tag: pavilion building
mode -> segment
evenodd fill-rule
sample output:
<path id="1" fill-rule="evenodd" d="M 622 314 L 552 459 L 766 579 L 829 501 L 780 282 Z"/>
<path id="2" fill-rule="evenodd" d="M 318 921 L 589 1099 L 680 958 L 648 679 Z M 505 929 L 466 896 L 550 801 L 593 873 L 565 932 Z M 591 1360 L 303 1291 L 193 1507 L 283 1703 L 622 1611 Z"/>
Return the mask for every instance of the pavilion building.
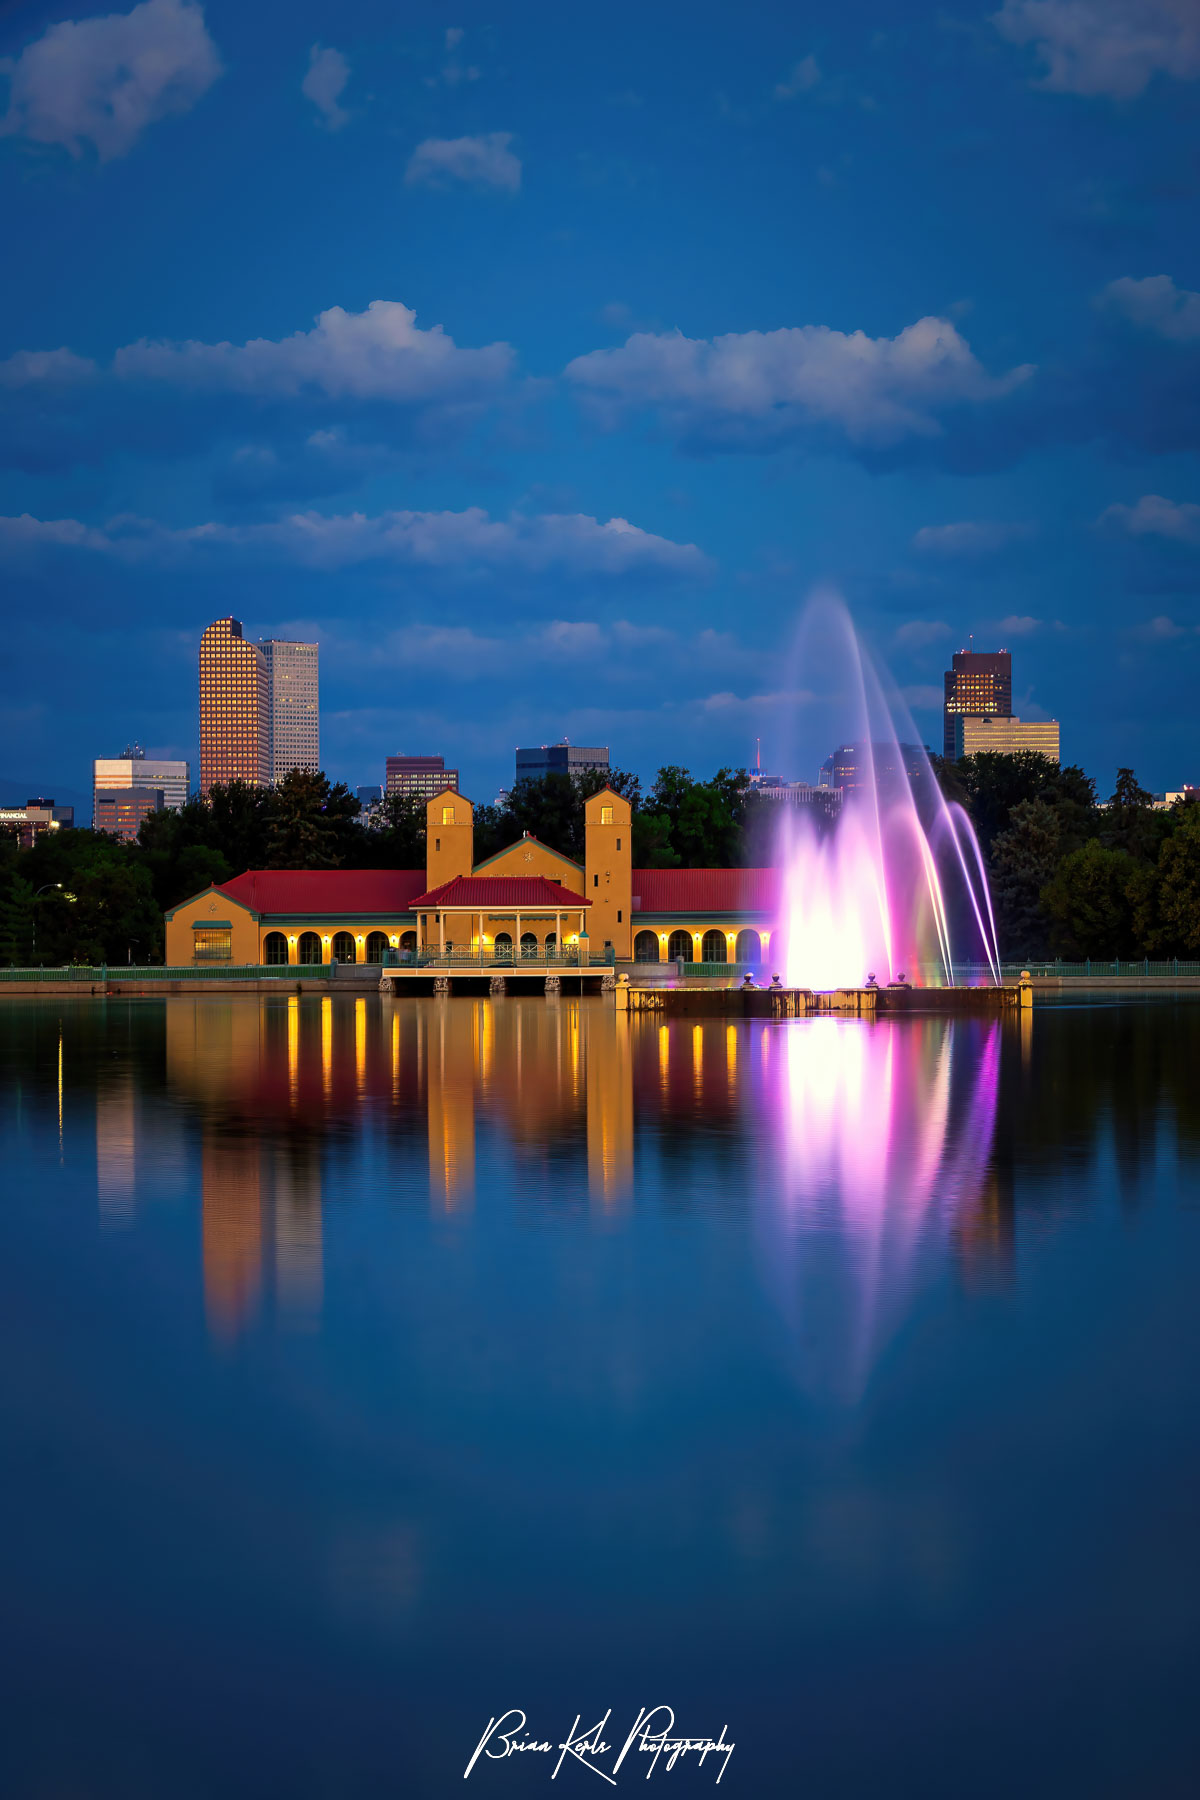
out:
<path id="1" fill-rule="evenodd" d="M 780 893 L 775 869 L 634 869 L 632 859 L 632 816 L 629 802 L 607 787 L 586 801 L 583 865 L 529 834 L 481 863 L 474 862 L 473 806 L 465 796 L 448 787 L 428 800 L 425 870 L 249 871 L 205 890 L 166 913 L 166 960 L 171 965 L 382 962 L 387 950 L 466 950 L 500 959 L 540 958 L 585 939 L 592 956 L 610 951 L 615 961 L 649 963 L 681 958 L 689 962 L 762 964 L 772 950 Z"/>

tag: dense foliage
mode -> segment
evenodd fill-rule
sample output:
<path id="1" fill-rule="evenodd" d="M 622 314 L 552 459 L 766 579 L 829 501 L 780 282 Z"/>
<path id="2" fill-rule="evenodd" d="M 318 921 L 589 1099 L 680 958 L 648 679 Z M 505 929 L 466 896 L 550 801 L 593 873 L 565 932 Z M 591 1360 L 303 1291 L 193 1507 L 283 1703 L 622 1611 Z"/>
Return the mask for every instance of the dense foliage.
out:
<path id="1" fill-rule="evenodd" d="M 1119 769 L 1112 797 L 1101 804 L 1093 781 L 1077 766 L 1059 767 L 1028 751 L 1017 755 L 982 754 L 951 764 L 934 761 L 945 795 L 964 805 L 974 824 L 988 864 L 1001 950 L 1005 959 L 1193 958 L 1200 954 L 1200 807 L 1190 800 L 1156 810 L 1130 769 Z"/>
<path id="2" fill-rule="evenodd" d="M 392 795 L 369 822 L 344 784 L 295 771 L 273 791 L 234 784 L 145 820 L 136 845 L 88 829 L 47 834 L 30 851 L 18 852 L 13 837 L 0 837 L 0 962 L 26 965 L 162 960 L 163 910 L 247 868 L 422 868 L 425 861 L 425 803 Z M 1028 754 L 986 754 L 933 766 L 946 797 L 963 805 L 975 825 L 989 870 L 1002 953 L 1007 958 L 1200 957 L 1200 806 L 1188 801 L 1168 811 L 1155 809 L 1129 769 L 1119 770 L 1113 797 L 1103 805 L 1083 770 Z M 778 805 L 746 792 L 746 772 L 724 768 L 705 781 L 673 765 L 661 769 L 647 794 L 629 772 L 557 774 L 516 784 L 502 804 L 475 807 L 475 857 L 480 863 L 528 831 L 580 863 L 584 861 L 584 802 L 607 781 L 633 805 L 633 864 L 640 867 L 730 867 L 767 862 Z"/>

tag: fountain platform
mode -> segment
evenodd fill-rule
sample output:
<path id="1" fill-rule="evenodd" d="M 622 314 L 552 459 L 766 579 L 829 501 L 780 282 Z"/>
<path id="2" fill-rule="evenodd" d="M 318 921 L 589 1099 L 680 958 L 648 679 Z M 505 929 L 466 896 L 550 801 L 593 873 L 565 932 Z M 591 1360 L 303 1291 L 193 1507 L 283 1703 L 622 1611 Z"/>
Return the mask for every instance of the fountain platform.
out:
<path id="1" fill-rule="evenodd" d="M 827 1014 L 873 1018 L 898 1015 L 989 1016 L 1032 1004 L 1032 988 L 1027 984 L 944 987 L 898 986 L 843 988 L 827 991 L 782 987 L 745 988 L 726 985 L 701 985 L 691 981 L 678 987 L 618 981 L 615 993 L 616 1010 L 632 1013 L 655 1013 L 663 1016 L 800 1017 Z"/>

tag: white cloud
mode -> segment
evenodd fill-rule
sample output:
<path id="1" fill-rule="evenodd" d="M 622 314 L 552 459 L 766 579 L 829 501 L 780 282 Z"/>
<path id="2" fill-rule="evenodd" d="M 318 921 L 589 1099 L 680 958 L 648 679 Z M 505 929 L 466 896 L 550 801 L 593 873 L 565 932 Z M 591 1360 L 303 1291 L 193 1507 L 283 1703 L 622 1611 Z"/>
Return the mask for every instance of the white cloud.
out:
<path id="1" fill-rule="evenodd" d="M 1118 312 L 1138 326 L 1166 338 L 1183 342 L 1200 339 L 1200 293 L 1178 288 L 1170 276 L 1159 275 L 1140 279 L 1125 277 L 1110 282 L 1101 293 L 1101 303 Z"/>
<path id="2" fill-rule="evenodd" d="M 90 359 L 82 358 L 67 348 L 62 347 L 56 350 L 40 352 L 19 351 L 0 362 L 0 387 L 17 388 L 38 385 L 72 385 L 95 376 L 96 366 Z"/>
<path id="3" fill-rule="evenodd" d="M 514 353 L 508 344 L 498 343 L 478 349 L 460 349 L 439 325 L 424 331 L 416 326 L 416 313 L 398 302 L 376 300 L 358 315 L 335 306 L 318 315 L 314 329 L 277 340 L 258 338 L 241 345 L 189 341 L 182 343 L 141 341 L 116 351 L 113 371 L 121 378 L 171 382 L 179 386 L 218 389 L 259 395 L 294 396 L 311 391 L 331 399 L 380 400 L 411 403 L 462 396 L 498 386 L 510 374 Z"/>
<path id="4" fill-rule="evenodd" d="M 1177 503 L 1158 495 L 1144 495 L 1132 506 L 1118 503 L 1108 507 L 1101 516 L 1101 523 L 1110 522 L 1133 536 L 1154 535 L 1189 544 L 1200 543 L 1200 504 L 1189 502 Z"/>
<path id="5" fill-rule="evenodd" d="M 1034 44 L 1043 73 L 1038 86 L 1079 95 L 1131 99 L 1142 93 L 1154 75 L 1161 72 L 1185 80 L 1200 77 L 1200 11 L 1195 0 L 1008 0 L 991 19 L 1004 38 L 1019 45 Z"/>
<path id="6" fill-rule="evenodd" d="M 1009 392 L 1031 372 L 1020 367 L 997 379 L 988 375 L 951 322 L 928 316 L 903 329 L 895 338 L 876 338 L 815 325 L 731 334 L 708 341 L 672 334 L 635 333 L 619 348 L 594 351 L 573 360 L 564 372 L 608 422 L 633 409 L 659 407 L 674 431 L 732 447 L 763 448 L 814 429 L 868 449 L 885 449 L 906 439 L 938 437 L 944 430 L 938 415 L 963 403 L 986 402 Z"/>
<path id="7" fill-rule="evenodd" d="M 937 526 L 921 527 L 913 537 L 913 547 L 922 553 L 947 558 L 980 556 L 994 553 L 1006 545 L 1032 534 L 1029 524 L 997 521 L 959 521 Z"/>
<path id="8" fill-rule="evenodd" d="M 0 519 L 0 545 L 19 551 L 54 546 L 95 550 L 132 562 L 163 562 L 207 550 L 262 555 L 328 571 L 378 563 L 471 575 L 512 572 L 580 577 L 615 577 L 648 574 L 700 577 L 708 571 L 708 559 L 694 544 L 683 544 L 649 533 L 618 517 L 603 523 L 585 514 L 493 517 L 477 506 L 460 512 L 391 511 L 377 515 L 297 513 L 273 522 L 233 525 L 213 522 L 177 529 L 125 515 L 97 529 L 72 519 L 45 521 L 27 515 Z"/>
<path id="9" fill-rule="evenodd" d="M 202 7 L 187 0 L 145 0 L 130 12 L 56 23 L 16 58 L 0 58 L 0 73 L 10 78 L 8 107 L 0 121 L 0 135 L 20 135 L 38 143 L 61 145 L 77 158 L 90 141 L 102 162 L 127 154 L 149 124 L 192 108 L 222 72 L 220 57 L 206 29 Z"/>
<path id="10" fill-rule="evenodd" d="M 311 47 L 308 68 L 301 85 L 302 94 L 316 106 L 326 128 L 332 132 L 338 131 L 349 121 L 351 114 L 339 104 L 350 73 L 349 63 L 343 54 L 335 49 L 315 44 Z"/>
<path id="11" fill-rule="evenodd" d="M 1002 639 L 1030 635 L 1041 627 L 1043 621 L 1028 615 L 1008 615 L 999 621 L 997 629 Z"/>
<path id="12" fill-rule="evenodd" d="M 774 90 L 775 99 L 790 100 L 798 96 L 812 91 L 821 81 L 821 73 L 813 54 L 808 54 L 801 60 L 795 63 L 789 75 L 784 81 L 777 84 Z"/>
<path id="13" fill-rule="evenodd" d="M 521 161 L 509 148 L 513 134 L 509 132 L 494 133 L 450 139 L 429 138 L 417 145 L 408 162 L 405 178 L 407 185 L 443 186 L 452 180 L 516 193 L 521 183 Z"/>

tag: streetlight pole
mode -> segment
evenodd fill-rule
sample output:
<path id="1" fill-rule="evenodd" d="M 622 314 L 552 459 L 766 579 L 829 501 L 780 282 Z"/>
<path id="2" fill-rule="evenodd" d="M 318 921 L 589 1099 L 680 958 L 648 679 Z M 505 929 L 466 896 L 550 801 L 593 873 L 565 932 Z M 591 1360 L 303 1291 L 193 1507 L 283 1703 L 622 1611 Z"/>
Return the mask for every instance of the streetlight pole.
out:
<path id="1" fill-rule="evenodd" d="M 31 955 L 36 954 L 36 900 L 43 893 L 52 889 L 61 889 L 63 885 L 60 881 L 45 884 L 35 891 L 31 905 Z"/>

